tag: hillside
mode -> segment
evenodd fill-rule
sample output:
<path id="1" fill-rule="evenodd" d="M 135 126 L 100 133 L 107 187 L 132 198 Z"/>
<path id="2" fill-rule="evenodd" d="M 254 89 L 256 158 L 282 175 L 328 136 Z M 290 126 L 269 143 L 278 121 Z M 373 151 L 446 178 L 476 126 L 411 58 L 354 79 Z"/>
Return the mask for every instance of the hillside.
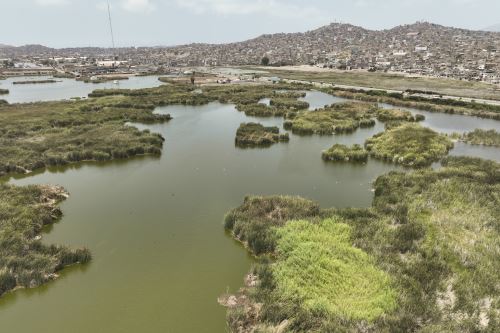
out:
<path id="1" fill-rule="evenodd" d="M 347 24 L 334 23 L 305 33 L 283 33 L 261 36 L 247 41 L 225 44 L 194 44 L 170 47 L 125 48 L 117 50 L 121 57 L 132 60 L 145 58 L 159 65 L 175 66 L 224 65 L 252 65 L 259 64 L 263 56 L 268 56 L 272 65 L 319 63 L 342 69 L 369 69 L 388 70 L 419 74 L 426 74 L 472 80 L 500 81 L 500 36 L 499 32 L 474 31 L 443 26 L 425 22 L 418 22 L 410 25 L 404 25 L 386 30 L 375 31 Z M 15 48 L 0 49 L 0 56 L 19 56 L 33 54 L 76 56 L 77 55 L 96 56 L 110 53 L 110 49 L 92 48 L 64 49 L 56 50 L 34 45 Z"/>

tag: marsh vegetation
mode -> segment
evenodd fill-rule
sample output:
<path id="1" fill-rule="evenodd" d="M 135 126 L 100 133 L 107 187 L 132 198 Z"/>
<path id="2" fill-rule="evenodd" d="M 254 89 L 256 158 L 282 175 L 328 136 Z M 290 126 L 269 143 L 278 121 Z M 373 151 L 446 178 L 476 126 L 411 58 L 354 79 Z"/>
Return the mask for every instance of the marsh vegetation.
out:
<path id="1" fill-rule="evenodd" d="M 4 95 L 9 94 L 9 90 L 7 89 L 0 89 L 0 95 Z"/>
<path id="2" fill-rule="evenodd" d="M 500 290 L 495 278 L 500 270 L 500 264 L 493 249 L 500 248 L 499 213 L 500 165 L 494 162 L 468 158 L 446 158 L 440 170 L 426 169 L 409 173 L 394 172 L 377 179 L 372 207 L 365 209 L 321 209 L 313 202 L 298 197 L 247 197 L 242 205 L 228 213 L 225 226 L 255 254 L 260 256 L 260 261 L 251 272 L 252 282 L 236 296 L 236 302 L 228 305 L 228 322 L 233 331 L 241 332 L 282 330 L 288 332 L 324 332 L 328 331 L 365 332 L 451 331 L 470 332 L 480 331 L 493 332 L 499 330 L 499 313 Z"/>
<path id="3" fill-rule="evenodd" d="M 267 147 L 273 144 L 281 142 L 289 142 L 289 137 L 288 133 L 282 134 L 281 135 L 278 127 L 266 127 L 260 124 L 256 123 L 245 123 L 241 124 L 236 133 L 235 142 L 236 146 L 244 148 L 247 147 Z"/>
<path id="4" fill-rule="evenodd" d="M 477 129 L 472 132 L 466 133 L 460 137 L 461 140 L 467 143 L 475 145 L 484 145 L 489 146 L 500 147 L 500 133 L 495 130 L 485 130 Z"/>
<path id="5" fill-rule="evenodd" d="M 57 277 L 57 272 L 68 265 L 88 262 L 91 258 L 90 252 L 86 249 L 72 250 L 64 246 L 46 245 L 40 241 L 39 236 L 41 231 L 44 226 L 52 223 L 61 217 L 62 213 L 57 204 L 66 198 L 68 194 L 60 187 L 39 186 L 17 187 L 0 184 L 0 296 L 18 287 L 33 288 Z"/>
<path id="6" fill-rule="evenodd" d="M 340 162 L 367 162 L 369 154 L 361 145 L 356 144 L 351 147 L 344 145 L 339 144 L 335 144 L 330 148 L 322 152 L 322 156 L 323 160 L 327 161 Z"/>
<path id="7" fill-rule="evenodd" d="M 373 157 L 379 159 L 410 167 L 423 167 L 428 166 L 446 156 L 453 147 L 452 141 L 445 135 L 440 134 L 432 130 L 416 124 L 409 123 L 387 129 L 386 131 L 378 134 L 366 141 L 365 146 Z"/>
<path id="8" fill-rule="evenodd" d="M 426 111 L 453 114 L 459 114 L 500 120 L 500 106 L 473 102 L 468 102 L 460 100 L 435 98 L 431 99 L 410 95 L 409 96 L 399 93 L 389 93 L 384 91 L 374 90 L 364 91 L 351 89 L 330 88 L 322 90 L 328 93 L 340 97 L 367 102 L 382 103 L 390 104 L 395 106 L 413 108 Z"/>
<path id="9" fill-rule="evenodd" d="M 14 81 L 13 83 L 14 85 L 31 84 L 44 84 L 51 83 L 55 83 L 58 81 L 51 79 L 48 79 L 44 80 L 34 80 L 18 81 Z"/>
<path id="10" fill-rule="evenodd" d="M 374 117 L 377 109 L 376 105 L 365 103 L 342 103 L 314 111 L 304 111 L 296 113 L 288 113 L 287 120 L 284 124 L 285 129 L 290 130 L 295 134 L 308 135 L 316 134 L 323 135 L 330 135 L 342 133 L 350 133 L 361 127 L 371 127 L 375 125 Z"/>
<path id="11" fill-rule="evenodd" d="M 6 105 L 0 109 L 0 176 L 13 172 L 24 173 L 37 169 L 49 166 L 62 165 L 83 161 L 101 161 L 147 154 L 160 155 L 163 142 L 162 136 L 145 131 L 140 131 L 133 127 L 124 125 L 128 122 L 156 122 L 167 121 L 171 118 L 167 115 L 157 115 L 152 113 L 152 109 L 146 108 L 138 108 L 123 102 L 123 98 L 106 98 L 98 100 L 92 100 L 81 102 L 60 102 Z"/>

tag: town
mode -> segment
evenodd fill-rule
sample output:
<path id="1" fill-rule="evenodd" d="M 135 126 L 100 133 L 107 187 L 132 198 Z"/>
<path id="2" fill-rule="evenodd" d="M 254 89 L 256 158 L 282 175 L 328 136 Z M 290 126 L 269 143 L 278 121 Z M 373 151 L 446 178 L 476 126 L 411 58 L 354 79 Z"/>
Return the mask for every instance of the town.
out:
<path id="1" fill-rule="evenodd" d="M 409 25 L 402 25 L 389 30 L 375 31 L 347 24 L 334 23 L 306 33 L 286 33 L 266 35 L 242 42 L 226 44 L 195 44 L 167 47 L 87 48 L 54 49 L 38 45 L 15 47 L 0 45 L 0 76 L 27 75 L 65 74 L 78 77 L 90 77 L 101 74 L 117 73 L 144 74 L 178 72 L 180 68 L 253 65 L 283 66 L 290 65 L 307 65 L 328 69 L 377 71 L 388 72 L 500 84 L 500 32 L 474 31 L 449 27 L 423 22 Z"/>

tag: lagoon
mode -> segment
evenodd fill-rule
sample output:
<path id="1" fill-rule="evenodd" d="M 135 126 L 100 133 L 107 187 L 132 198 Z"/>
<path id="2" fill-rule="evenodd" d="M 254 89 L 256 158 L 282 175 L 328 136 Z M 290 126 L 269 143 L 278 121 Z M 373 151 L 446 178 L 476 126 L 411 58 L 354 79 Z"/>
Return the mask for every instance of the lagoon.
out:
<path id="1" fill-rule="evenodd" d="M 282 118 L 255 118 L 246 116 L 231 105 L 212 103 L 204 106 L 171 106 L 158 108 L 155 112 L 171 114 L 174 118 L 170 123 L 150 125 L 132 124 L 138 127 L 161 133 L 166 139 L 161 158 L 148 157 L 104 163 L 88 163 L 42 171 L 32 175 L 13 178 L 9 181 L 16 185 L 39 184 L 61 184 L 72 194 L 61 206 L 65 216 L 60 222 L 47 229 L 43 235 L 44 242 L 89 247 L 94 259 L 89 264 L 65 269 L 58 280 L 36 289 L 16 291 L 0 299 L 0 321 L 5 332 L 57 332 L 61 330 L 75 332 L 222 332 L 226 330 L 225 309 L 217 304 L 217 297 L 228 291 L 236 291 L 243 283 L 243 278 L 254 261 L 245 249 L 223 231 L 223 217 L 228 210 L 241 204 L 246 194 L 264 195 L 279 194 L 298 195 L 315 200 L 323 207 L 369 207 L 373 196 L 371 183 L 380 175 L 403 168 L 371 159 L 367 164 L 339 164 L 322 162 L 321 152 L 336 143 L 347 144 L 361 143 L 385 128 L 379 121 L 374 128 L 360 129 L 352 134 L 331 136 L 298 136 L 290 133 L 290 142 L 277 144 L 267 149 L 237 149 L 233 143 L 236 131 L 241 122 L 259 122 L 267 126 L 282 126 Z M 451 130 L 456 116 L 419 112 L 427 116 L 426 124 L 436 130 L 463 131 L 461 122 Z M 500 149 L 459 144 L 451 153 L 477 155 L 498 160 Z M 434 117 L 451 117 L 442 126 Z M 477 125 L 498 126 L 482 118 Z M 308 100 L 320 104 L 323 100 Z"/>

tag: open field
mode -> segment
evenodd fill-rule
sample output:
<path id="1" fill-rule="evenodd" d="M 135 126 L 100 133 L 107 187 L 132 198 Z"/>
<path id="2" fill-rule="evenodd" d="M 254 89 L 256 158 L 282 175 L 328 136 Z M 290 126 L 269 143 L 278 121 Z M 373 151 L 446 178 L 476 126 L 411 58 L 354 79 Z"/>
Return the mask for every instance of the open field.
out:
<path id="1" fill-rule="evenodd" d="M 412 77 L 399 74 L 393 74 L 377 72 L 373 73 L 365 71 L 351 71 L 327 70 L 309 66 L 302 67 L 258 67 L 258 71 L 267 71 L 269 74 L 287 79 L 319 82 L 356 87 L 373 88 L 400 91 L 412 90 L 427 91 L 431 91 L 443 95 L 487 99 L 500 100 L 500 86 L 487 83 L 424 77 Z"/>

